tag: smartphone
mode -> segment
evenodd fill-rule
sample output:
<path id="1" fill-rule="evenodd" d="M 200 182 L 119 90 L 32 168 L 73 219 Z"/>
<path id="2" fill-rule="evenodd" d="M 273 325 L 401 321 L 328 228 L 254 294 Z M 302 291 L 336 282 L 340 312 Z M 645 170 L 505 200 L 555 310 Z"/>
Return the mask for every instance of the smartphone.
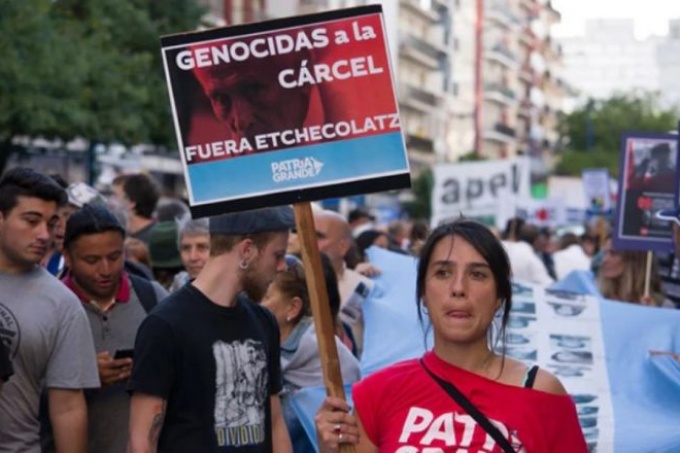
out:
<path id="1" fill-rule="evenodd" d="M 117 360 L 127 358 L 133 358 L 134 350 L 135 349 L 124 349 L 122 350 L 117 350 L 114 355 L 114 359 Z"/>

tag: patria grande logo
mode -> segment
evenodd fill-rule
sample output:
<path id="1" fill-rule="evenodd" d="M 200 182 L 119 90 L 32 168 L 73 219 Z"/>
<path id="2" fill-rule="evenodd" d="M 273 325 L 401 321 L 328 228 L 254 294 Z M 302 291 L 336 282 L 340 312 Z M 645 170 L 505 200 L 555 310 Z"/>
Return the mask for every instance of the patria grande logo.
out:
<path id="1" fill-rule="evenodd" d="M 325 164 L 313 157 L 305 157 L 303 158 L 290 159 L 271 163 L 272 175 L 273 181 L 278 183 L 279 182 L 312 178 L 318 175 Z"/>

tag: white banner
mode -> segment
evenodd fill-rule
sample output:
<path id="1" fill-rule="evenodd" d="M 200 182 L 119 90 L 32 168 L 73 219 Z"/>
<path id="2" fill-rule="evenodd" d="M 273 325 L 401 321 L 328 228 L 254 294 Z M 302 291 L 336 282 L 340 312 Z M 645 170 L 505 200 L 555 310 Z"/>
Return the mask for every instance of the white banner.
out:
<path id="1" fill-rule="evenodd" d="M 591 451 L 613 451 L 614 421 L 601 325 L 601 319 L 598 301 L 594 297 L 559 291 L 544 290 L 540 287 L 514 282 L 513 287 L 513 303 L 507 331 L 507 355 L 530 365 L 536 364 L 557 376 L 575 401 L 582 430 Z"/>
<path id="2" fill-rule="evenodd" d="M 444 221 L 454 219 L 463 216 L 480 220 L 489 225 L 493 225 L 498 214 L 501 201 L 509 195 L 524 197 L 530 197 L 530 172 L 528 159 L 524 158 L 511 159 L 477 162 L 468 162 L 436 165 L 433 172 L 434 176 L 434 185 L 432 195 L 432 225 L 437 225 Z"/>

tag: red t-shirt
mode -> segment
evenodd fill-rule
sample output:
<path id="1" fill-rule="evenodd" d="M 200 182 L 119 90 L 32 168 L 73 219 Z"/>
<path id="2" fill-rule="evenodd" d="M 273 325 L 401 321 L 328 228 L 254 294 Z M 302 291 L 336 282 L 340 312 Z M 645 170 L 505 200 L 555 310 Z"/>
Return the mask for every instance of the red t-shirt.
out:
<path id="1" fill-rule="evenodd" d="M 369 439 L 383 452 L 407 453 L 480 452 L 502 452 L 493 439 L 427 373 L 417 359 L 401 362 L 375 373 L 354 385 L 352 392 L 355 409 Z M 577 417 L 574 403 L 568 395 L 556 395 L 531 389 L 502 384 L 479 376 L 444 362 L 431 351 L 424 355 L 424 362 L 434 374 L 454 384 L 484 414 L 504 433 L 517 452 L 534 453 L 586 453 L 587 448 Z"/>

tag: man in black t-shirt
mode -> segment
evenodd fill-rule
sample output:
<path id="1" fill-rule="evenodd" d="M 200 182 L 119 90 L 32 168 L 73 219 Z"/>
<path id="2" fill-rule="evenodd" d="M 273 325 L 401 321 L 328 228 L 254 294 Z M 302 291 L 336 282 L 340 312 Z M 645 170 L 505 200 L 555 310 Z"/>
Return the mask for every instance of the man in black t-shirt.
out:
<path id="1" fill-rule="evenodd" d="M 3 383 L 7 381 L 13 373 L 12 365 L 10 359 L 9 352 L 7 348 L 0 338 L 0 391 L 1 391 Z"/>
<path id="2" fill-rule="evenodd" d="M 196 279 L 168 297 L 142 323 L 136 337 L 133 369 L 128 389 L 132 392 L 130 423 L 130 452 L 191 452 L 288 453 L 292 451 L 278 396 L 281 386 L 279 332 L 275 319 L 266 309 L 249 301 L 260 301 L 276 274 L 286 269 L 285 255 L 289 232 L 294 226 L 294 216 L 290 206 L 223 215 L 210 219 L 210 257 Z"/>

